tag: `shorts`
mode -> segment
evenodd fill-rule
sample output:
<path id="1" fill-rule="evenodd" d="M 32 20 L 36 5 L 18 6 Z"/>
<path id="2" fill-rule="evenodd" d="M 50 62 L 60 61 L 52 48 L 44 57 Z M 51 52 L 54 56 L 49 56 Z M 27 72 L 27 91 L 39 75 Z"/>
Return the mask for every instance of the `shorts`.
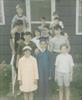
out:
<path id="1" fill-rule="evenodd" d="M 70 78 L 68 73 L 66 73 L 58 72 L 57 75 L 57 82 L 59 87 L 66 86 L 64 87 L 69 87 L 70 85 Z"/>

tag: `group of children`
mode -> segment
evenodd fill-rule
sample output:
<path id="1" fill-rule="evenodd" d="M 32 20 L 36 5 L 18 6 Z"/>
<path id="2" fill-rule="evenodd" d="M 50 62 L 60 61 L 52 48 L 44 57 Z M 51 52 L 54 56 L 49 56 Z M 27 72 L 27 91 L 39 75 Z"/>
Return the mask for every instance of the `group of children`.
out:
<path id="1" fill-rule="evenodd" d="M 41 23 L 41 26 L 37 27 L 37 29 L 35 31 L 35 35 L 30 32 L 29 33 L 27 29 L 25 26 L 23 19 L 21 19 L 22 15 L 17 13 L 16 18 L 15 17 L 12 23 L 13 23 L 11 30 L 11 34 L 10 43 L 12 51 L 12 55 L 13 53 L 15 55 L 15 59 L 14 63 L 15 69 L 16 70 L 19 83 L 19 87 L 21 92 L 23 92 L 24 96 L 24 100 L 33 100 L 34 91 L 38 90 L 37 91 L 37 100 L 51 100 L 50 95 L 50 82 L 53 78 L 56 81 L 59 87 L 59 100 L 63 100 L 63 85 L 65 88 L 65 92 L 66 100 L 71 100 L 69 99 L 70 95 L 70 90 L 69 88 L 71 80 L 72 82 L 73 68 L 74 64 L 72 56 L 69 54 L 70 50 L 70 46 L 69 41 L 67 35 L 63 34 L 64 35 L 60 34 L 63 33 L 62 29 L 63 25 L 62 27 L 60 24 L 59 16 L 55 15 L 54 17 L 54 21 L 56 21 L 51 25 L 50 26 L 50 30 L 49 32 L 49 28 L 44 20 L 46 19 L 43 16 L 41 19 L 43 23 Z M 20 6 L 17 6 L 17 11 L 18 11 L 22 10 Z"/>

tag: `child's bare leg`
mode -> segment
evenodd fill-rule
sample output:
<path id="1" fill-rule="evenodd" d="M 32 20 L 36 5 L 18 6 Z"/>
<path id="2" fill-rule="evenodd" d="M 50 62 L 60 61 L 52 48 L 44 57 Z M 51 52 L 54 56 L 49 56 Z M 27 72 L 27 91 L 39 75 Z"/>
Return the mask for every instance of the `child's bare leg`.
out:
<path id="1" fill-rule="evenodd" d="M 24 95 L 24 100 L 29 100 L 29 98 L 28 93 L 23 93 Z"/>
<path id="2" fill-rule="evenodd" d="M 30 92 L 29 95 L 29 100 L 33 100 L 33 92 Z"/>
<path id="3" fill-rule="evenodd" d="M 59 100 L 63 100 L 63 86 L 62 86 L 60 87 L 59 88 Z"/>
<path id="4" fill-rule="evenodd" d="M 70 100 L 70 88 L 69 87 L 65 87 L 65 92 L 66 100 Z"/>

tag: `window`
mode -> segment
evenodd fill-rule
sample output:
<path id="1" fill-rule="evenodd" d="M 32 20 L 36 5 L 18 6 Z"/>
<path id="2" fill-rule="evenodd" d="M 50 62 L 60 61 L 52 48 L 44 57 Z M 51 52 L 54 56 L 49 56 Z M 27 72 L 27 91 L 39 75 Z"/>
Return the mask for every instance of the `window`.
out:
<path id="1" fill-rule="evenodd" d="M 4 25 L 5 24 L 4 11 L 4 5 L 3 0 L 0 0 L 0 25 Z"/>
<path id="2" fill-rule="evenodd" d="M 82 0 L 77 0 L 76 3 L 76 34 L 78 35 L 82 35 Z"/>
<path id="3" fill-rule="evenodd" d="M 55 12 L 55 0 L 26 0 L 26 14 L 29 19 L 29 23 L 30 29 L 31 31 L 31 27 L 33 29 L 41 23 L 40 21 L 40 17 L 45 17 L 46 19 L 46 21 L 49 25 L 52 19 L 53 12 Z"/>

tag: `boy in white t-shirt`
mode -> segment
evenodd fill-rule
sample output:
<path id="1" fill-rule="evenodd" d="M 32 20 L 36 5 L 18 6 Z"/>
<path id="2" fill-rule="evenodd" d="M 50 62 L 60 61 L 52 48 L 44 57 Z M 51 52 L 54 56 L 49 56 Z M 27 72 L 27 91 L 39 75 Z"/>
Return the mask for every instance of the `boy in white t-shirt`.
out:
<path id="1" fill-rule="evenodd" d="M 72 56 L 68 53 L 68 46 L 65 44 L 64 44 L 60 46 L 60 50 L 61 52 L 56 58 L 55 67 L 56 65 L 55 72 L 55 80 L 57 81 L 59 88 L 59 100 L 63 100 L 63 94 L 64 90 L 63 89 L 63 85 L 65 88 L 65 92 L 66 100 L 69 100 L 70 94 L 70 89 L 69 88 L 71 80 L 72 82 L 73 68 L 74 64 Z"/>
<path id="2" fill-rule="evenodd" d="M 11 23 L 11 30 L 15 27 L 15 23 L 19 20 L 22 20 L 23 22 L 23 24 L 24 32 L 29 31 L 30 31 L 29 28 L 29 26 L 28 17 L 24 15 L 23 5 L 21 4 L 17 4 L 16 7 L 16 15 L 14 15 L 14 16 Z"/>

